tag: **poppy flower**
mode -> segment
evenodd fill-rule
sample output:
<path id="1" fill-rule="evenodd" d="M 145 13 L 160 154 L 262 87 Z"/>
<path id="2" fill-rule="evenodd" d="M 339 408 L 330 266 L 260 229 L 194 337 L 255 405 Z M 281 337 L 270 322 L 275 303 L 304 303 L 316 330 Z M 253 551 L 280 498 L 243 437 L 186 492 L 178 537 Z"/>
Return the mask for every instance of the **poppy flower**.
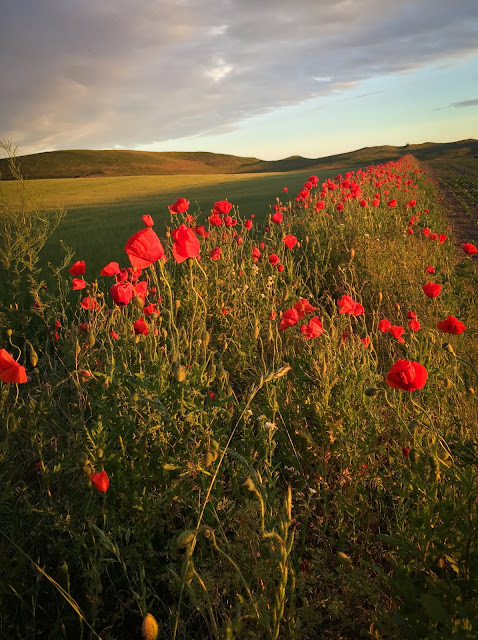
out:
<path id="1" fill-rule="evenodd" d="M 372 202 L 372 203 L 374 207 L 378 207 L 380 204 L 380 200 L 377 198 L 375 198 Z"/>
<path id="2" fill-rule="evenodd" d="M 317 212 L 324 209 L 325 207 L 325 201 L 321 200 L 317 202 L 315 206 L 315 211 Z"/>
<path id="3" fill-rule="evenodd" d="M 85 262 L 83 261 L 76 261 L 68 270 L 68 272 L 75 276 L 81 275 L 85 274 Z"/>
<path id="4" fill-rule="evenodd" d="M 229 215 L 225 215 L 223 219 L 223 222 L 225 226 L 235 226 L 237 222 L 236 220 Z"/>
<path id="5" fill-rule="evenodd" d="M 301 333 L 303 334 L 306 339 L 311 339 L 319 336 L 324 332 L 323 327 L 321 322 L 317 316 L 310 319 L 307 325 L 303 324 L 300 328 Z"/>
<path id="6" fill-rule="evenodd" d="M 284 243 L 287 248 L 292 249 L 296 245 L 298 241 L 296 237 L 293 235 L 289 234 L 284 237 Z"/>
<path id="7" fill-rule="evenodd" d="M 398 360 L 391 368 L 386 377 L 386 382 L 390 387 L 410 392 L 424 387 L 428 376 L 428 373 L 425 367 L 417 362 L 402 360 Z"/>
<path id="8" fill-rule="evenodd" d="M 169 209 L 172 214 L 176 214 L 185 212 L 188 210 L 189 206 L 189 201 L 184 198 L 178 198 L 174 204 L 170 205 L 169 204 Z"/>
<path id="9" fill-rule="evenodd" d="M 259 249 L 257 248 L 253 248 L 252 252 L 252 256 L 254 260 L 256 263 L 261 256 L 261 253 Z"/>
<path id="10" fill-rule="evenodd" d="M 397 200 L 395 199 L 393 199 L 387 202 L 387 204 L 388 206 L 392 208 L 397 206 Z"/>
<path id="11" fill-rule="evenodd" d="M 295 303 L 293 308 L 297 311 L 298 315 L 298 319 L 303 319 L 307 315 L 318 309 L 312 306 L 305 298 L 300 298 L 298 302 Z"/>
<path id="12" fill-rule="evenodd" d="M 421 327 L 420 322 L 416 319 L 410 319 L 408 322 L 408 326 L 411 332 L 417 332 Z"/>
<path id="13" fill-rule="evenodd" d="M 100 305 L 98 303 L 93 297 L 89 296 L 86 296 L 80 303 L 81 307 L 86 310 L 96 310 L 100 309 Z"/>
<path id="14" fill-rule="evenodd" d="M 284 270 L 284 265 L 280 264 L 279 263 L 278 267 L 277 267 L 279 272 L 282 273 Z"/>
<path id="15" fill-rule="evenodd" d="M 277 317 L 277 315 L 276 311 L 273 310 L 269 315 L 269 318 L 273 320 Z"/>
<path id="16" fill-rule="evenodd" d="M 216 261 L 220 259 L 221 257 L 222 251 L 220 247 L 216 247 L 210 252 L 209 257 L 211 260 Z"/>
<path id="17" fill-rule="evenodd" d="M 235 239 L 236 244 L 240 246 L 243 242 L 243 238 L 239 235 L 237 235 Z"/>
<path id="18" fill-rule="evenodd" d="M 411 311 L 407 312 L 407 318 L 410 319 L 415 319 L 417 318 L 417 314 L 414 312 Z"/>
<path id="19" fill-rule="evenodd" d="M 431 232 L 430 228 L 426 228 L 428 227 L 422 229 L 422 234 L 426 237 L 428 237 L 429 236 Z"/>
<path id="20" fill-rule="evenodd" d="M 152 228 L 148 227 L 140 230 L 129 238 L 125 246 L 125 250 L 129 257 L 132 266 L 141 269 L 148 267 L 156 261 L 164 256 L 164 250 L 158 237 Z"/>
<path id="21" fill-rule="evenodd" d="M 75 290 L 79 290 L 83 289 L 87 286 L 87 282 L 84 280 L 80 278 L 73 278 L 72 283 L 72 289 Z"/>
<path id="22" fill-rule="evenodd" d="M 358 316 L 364 314 L 364 309 L 362 305 L 356 302 L 348 295 L 344 295 L 341 300 L 338 300 L 337 303 L 340 309 L 339 314 L 349 314 L 354 316 Z"/>
<path id="23" fill-rule="evenodd" d="M 105 470 L 100 472 L 90 474 L 89 478 L 98 491 L 105 493 L 108 489 L 110 485 L 110 480 Z"/>
<path id="24" fill-rule="evenodd" d="M 435 268 L 433 266 L 429 266 L 425 268 L 426 272 L 430 274 L 434 274 L 435 272 Z"/>
<path id="25" fill-rule="evenodd" d="M 447 238 L 447 235 L 443 234 L 440 234 L 438 240 L 439 238 L 439 243 L 441 244 L 445 242 Z"/>
<path id="26" fill-rule="evenodd" d="M 430 282 L 425 284 L 424 284 L 422 288 L 426 296 L 432 298 L 436 297 L 440 294 L 441 290 L 441 285 Z"/>
<path id="27" fill-rule="evenodd" d="M 223 224 L 223 220 L 217 213 L 213 213 L 208 219 L 209 223 L 213 226 L 220 226 Z"/>
<path id="28" fill-rule="evenodd" d="M 271 254 L 269 257 L 269 261 L 272 266 L 274 266 L 281 262 L 280 261 L 279 257 L 275 254 Z"/>
<path id="29" fill-rule="evenodd" d="M 105 276 L 113 276 L 120 272 L 119 264 L 116 262 L 110 262 L 100 271 L 100 275 Z"/>
<path id="30" fill-rule="evenodd" d="M 198 239 L 192 230 L 182 223 L 177 229 L 173 230 L 172 234 L 174 241 L 172 249 L 173 255 L 175 259 L 178 263 L 181 263 L 188 258 L 195 258 L 199 256 L 200 244 Z"/>
<path id="31" fill-rule="evenodd" d="M 338 212 L 342 212 L 344 208 L 344 204 L 341 202 L 336 205 L 336 209 Z"/>
<path id="32" fill-rule="evenodd" d="M 404 338 L 403 340 L 402 336 L 405 331 L 403 327 L 395 325 L 391 325 L 388 330 L 387 333 L 389 333 L 401 343 L 404 343 Z"/>
<path id="33" fill-rule="evenodd" d="M 289 309 L 291 310 L 286 310 L 283 314 L 282 318 L 279 325 L 279 329 L 280 331 L 284 330 L 289 327 L 293 326 L 297 324 L 299 320 L 299 315 L 296 309 Z"/>
<path id="34" fill-rule="evenodd" d="M 146 227 L 150 227 L 154 226 L 154 222 L 151 216 L 149 215 L 143 215 L 142 218 L 142 220 Z"/>
<path id="35" fill-rule="evenodd" d="M 214 203 L 213 212 L 213 213 L 223 215 L 228 215 L 230 211 L 232 208 L 232 204 L 227 201 L 219 201 Z"/>
<path id="36" fill-rule="evenodd" d="M 253 224 L 252 220 L 246 220 L 244 223 L 244 227 L 249 230 L 252 228 Z"/>
<path id="37" fill-rule="evenodd" d="M 148 283 L 145 281 L 139 281 L 141 282 L 137 282 L 134 286 L 134 294 L 139 297 L 142 301 L 144 303 L 148 288 Z"/>
<path id="38" fill-rule="evenodd" d="M 474 255 L 478 253 L 478 249 L 474 244 L 470 243 L 463 243 L 462 245 L 462 249 L 469 255 Z"/>
<path id="39" fill-rule="evenodd" d="M 133 324 L 134 331 L 136 335 L 147 335 L 149 334 L 149 330 L 148 326 L 145 321 L 144 318 L 139 318 L 141 319 L 136 320 Z"/>
<path id="40" fill-rule="evenodd" d="M 434 233 L 431 233 L 429 236 L 430 240 L 434 241 L 438 239 L 438 234 Z"/>
<path id="41" fill-rule="evenodd" d="M 386 334 L 391 326 L 391 322 L 390 321 L 386 319 L 383 319 L 379 321 L 378 325 L 378 329 L 383 332 Z"/>
<path id="42" fill-rule="evenodd" d="M 368 347 L 370 344 L 370 339 L 367 335 L 366 337 L 361 338 L 361 340 L 365 348 L 369 348 Z"/>
<path id="43" fill-rule="evenodd" d="M 437 328 L 441 330 L 442 332 L 447 333 L 458 335 L 464 332 L 466 329 L 465 325 L 459 321 L 456 317 L 452 316 L 448 316 L 445 320 L 437 323 Z"/>
<path id="44" fill-rule="evenodd" d="M 26 371 L 24 367 L 14 360 L 14 359 L 3 347 L 0 351 L 0 380 L 5 383 L 14 383 L 19 384 L 28 382 L 27 381 Z"/>
<path id="45" fill-rule="evenodd" d="M 151 303 L 148 305 L 143 307 L 143 311 L 146 316 L 149 317 L 154 313 L 158 313 L 158 311 L 156 307 L 156 304 L 152 303 Z"/>
<path id="46" fill-rule="evenodd" d="M 118 336 L 119 337 L 116 331 L 112 330 L 111 329 L 110 334 L 111 338 L 115 340 L 118 340 Z"/>
<path id="47" fill-rule="evenodd" d="M 277 212 L 272 215 L 271 217 L 271 221 L 277 224 L 279 224 L 283 222 L 283 217 L 281 213 L 277 211 Z"/>
<path id="48" fill-rule="evenodd" d="M 113 285 L 110 289 L 110 294 L 115 304 L 121 306 L 128 305 L 132 299 L 135 293 L 133 285 L 129 282 L 118 282 Z"/>
<path id="49" fill-rule="evenodd" d="M 288 187 L 283 187 L 283 192 L 287 192 L 288 191 Z"/>
<path id="50" fill-rule="evenodd" d="M 411 449 L 410 447 L 405 447 L 401 449 L 403 457 L 408 458 L 409 458 L 409 456 Z"/>

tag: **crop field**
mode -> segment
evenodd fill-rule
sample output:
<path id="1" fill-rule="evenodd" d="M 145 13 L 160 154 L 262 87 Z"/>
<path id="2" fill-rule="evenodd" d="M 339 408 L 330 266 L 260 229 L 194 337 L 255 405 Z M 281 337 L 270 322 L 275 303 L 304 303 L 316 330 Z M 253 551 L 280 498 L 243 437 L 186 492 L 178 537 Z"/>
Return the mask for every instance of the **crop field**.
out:
<path id="1" fill-rule="evenodd" d="M 412 155 L 395 162 L 318 174 L 109 178 L 48 181 L 2 185 L 0 267 L 5 296 L 0 312 L 0 637 L 123 640 L 141 637 L 151 640 L 358 640 L 475 640 L 478 636 L 478 296 L 478 249 L 472 237 L 457 241 L 435 184 Z M 64 205 L 66 216 L 53 212 Z"/>

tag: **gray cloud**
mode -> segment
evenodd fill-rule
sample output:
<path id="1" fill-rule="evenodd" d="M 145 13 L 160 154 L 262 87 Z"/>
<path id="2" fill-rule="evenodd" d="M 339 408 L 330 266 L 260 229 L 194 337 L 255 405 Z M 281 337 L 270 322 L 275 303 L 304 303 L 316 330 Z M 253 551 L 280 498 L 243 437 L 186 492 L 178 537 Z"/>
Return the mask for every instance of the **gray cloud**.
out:
<path id="1" fill-rule="evenodd" d="M 299 0 L 283 3 L 273 0 L 175 0 L 117 0 L 113 2 L 50 0 L 2 0 L 2 22 L 0 27 L 2 107 L 0 113 L 0 136 L 12 139 L 23 152 L 55 148 L 113 148 L 116 144 L 128 148 L 159 141 L 232 130 L 238 123 L 252 116 L 332 93 L 375 76 L 406 71 L 431 63 L 449 61 L 477 51 L 478 6 L 475 0 L 461 0 L 459 10 L 447 0 L 389 0 Z"/>
<path id="2" fill-rule="evenodd" d="M 458 108 L 474 106 L 478 106 L 478 98 L 476 99 L 466 100 L 454 103 L 451 106 Z"/>

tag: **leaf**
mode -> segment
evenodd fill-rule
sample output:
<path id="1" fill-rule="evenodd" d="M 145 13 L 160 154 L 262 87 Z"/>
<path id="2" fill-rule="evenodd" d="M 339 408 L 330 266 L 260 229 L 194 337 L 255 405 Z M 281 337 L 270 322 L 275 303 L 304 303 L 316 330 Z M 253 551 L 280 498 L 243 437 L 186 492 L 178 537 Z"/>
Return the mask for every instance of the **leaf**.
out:
<path id="1" fill-rule="evenodd" d="M 430 594 L 426 593 L 419 596 L 419 598 L 426 612 L 431 619 L 435 622 L 446 624 L 449 620 L 450 617 L 447 611 L 442 605 L 440 601 L 434 596 Z"/>

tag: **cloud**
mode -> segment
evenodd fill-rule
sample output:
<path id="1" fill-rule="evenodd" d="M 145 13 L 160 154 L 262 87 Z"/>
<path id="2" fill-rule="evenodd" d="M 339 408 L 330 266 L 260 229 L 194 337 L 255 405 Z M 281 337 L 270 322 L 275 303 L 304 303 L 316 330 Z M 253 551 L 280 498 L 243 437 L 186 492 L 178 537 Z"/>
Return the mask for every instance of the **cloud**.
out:
<path id="1" fill-rule="evenodd" d="M 458 108 L 474 106 L 478 106 L 478 98 L 476 99 L 466 100 L 454 103 L 451 106 Z"/>
<path id="2" fill-rule="evenodd" d="M 3 0 L 0 39 L 2 43 L 0 137 L 11 138 L 23 153 L 54 148 L 131 148 L 161 141 L 233 130 L 242 120 L 318 97 L 337 93 L 372 77 L 404 72 L 433 63 L 448 63 L 478 51 L 477 39 L 478 7 L 475 0 L 461 0 L 459 13 L 448 0 L 320 0 L 297 0 L 288 3 L 275 0 L 178 0 L 172 3 L 161 0 L 115 0 L 114 4 L 87 0 L 75 3 L 58 0 Z"/>

